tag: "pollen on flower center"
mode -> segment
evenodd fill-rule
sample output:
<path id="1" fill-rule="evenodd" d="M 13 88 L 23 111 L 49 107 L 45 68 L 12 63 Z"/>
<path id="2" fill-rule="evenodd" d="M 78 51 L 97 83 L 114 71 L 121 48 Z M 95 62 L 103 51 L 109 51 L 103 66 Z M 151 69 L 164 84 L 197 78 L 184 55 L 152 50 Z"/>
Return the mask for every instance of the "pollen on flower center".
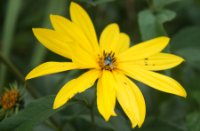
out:
<path id="1" fill-rule="evenodd" d="M 116 66 L 116 62 L 115 53 L 111 51 L 112 52 L 106 53 L 104 50 L 103 52 L 103 56 L 101 57 L 99 57 L 99 64 L 102 70 L 103 70 L 103 69 L 112 71 Z"/>

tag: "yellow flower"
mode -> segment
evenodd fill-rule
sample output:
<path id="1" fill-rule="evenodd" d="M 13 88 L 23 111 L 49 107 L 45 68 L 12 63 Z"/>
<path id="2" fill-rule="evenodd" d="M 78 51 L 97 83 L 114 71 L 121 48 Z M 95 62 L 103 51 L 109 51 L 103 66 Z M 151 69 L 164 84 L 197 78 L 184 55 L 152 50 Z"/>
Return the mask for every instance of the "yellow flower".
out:
<path id="1" fill-rule="evenodd" d="M 97 79 L 97 104 L 100 114 L 108 121 L 110 117 L 116 115 L 114 110 L 116 101 L 117 100 L 132 123 L 132 127 L 138 126 L 140 127 L 143 123 L 145 118 L 146 110 L 145 102 L 142 94 L 138 87 L 129 79 L 129 77 L 141 82 L 142 82 L 155 89 L 184 97 L 186 97 L 186 93 L 183 87 L 175 80 L 167 76 L 152 71 L 157 71 L 171 68 L 176 66 L 183 62 L 183 58 L 172 54 L 160 53 L 169 43 L 169 37 L 159 37 L 136 45 L 129 48 L 130 44 L 130 40 L 127 34 L 120 32 L 118 25 L 114 23 L 107 26 L 101 34 L 99 43 L 92 22 L 85 10 L 73 1 L 70 6 L 70 11 L 71 21 L 60 16 L 54 15 L 50 15 L 50 17 L 54 30 L 38 28 L 33 29 L 34 34 L 39 41 L 48 49 L 62 56 L 72 60 L 72 62 L 47 62 L 42 64 L 35 68 L 26 76 L 26 80 L 36 77 L 74 69 L 88 69 L 88 71 L 77 78 L 72 80 L 64 85 L 58 93 L 54 102 L 53 109 L 58 108 L 67 102 L 72 97 L 76 94 L 84 91 L 92 86 Z"/>

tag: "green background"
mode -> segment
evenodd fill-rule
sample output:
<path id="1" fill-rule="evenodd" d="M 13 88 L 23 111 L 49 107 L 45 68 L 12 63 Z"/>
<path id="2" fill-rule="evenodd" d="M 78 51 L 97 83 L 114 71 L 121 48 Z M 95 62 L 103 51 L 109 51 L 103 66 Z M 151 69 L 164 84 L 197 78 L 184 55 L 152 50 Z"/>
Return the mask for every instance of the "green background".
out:
<path id="1" fill-rule="evenodd" d="M 95 98 L 95 87 L 92 88 L 81 94 L 76 95 L 70 102 L 60 109 L 56 110 L 51 109 L 55 95 L 65 82 L 80 75 L 83 71 L 70 71 L 53 75 L 38 78 L 25 82 L 24 77 L 32 68 L 43 62 L 50 61 L 69 61 L 45 49 L 42 45 L 38 43 L 32 32 L 33 27 L 51 28 L 49 14 L 55 14 L 62 15 L 69 18 L 69 0 L 0 0 L 0 93 L 11 83 L 15 81 L 24 86 L 25 92 L 23 96 L 25 103 L 25 108 L 17 114 L 5 119 L 1 118 L 0 125 L 0 131 L 11 131 L 15 130 L 22 131 L 93 131 L 183 131 L 200 131 L 200 0 L 74 0 L 86 9 L 90 15 L 96 29 L 98 36 L 106 25 L 113 22 L 118 23 L 122 31 L 128 33 L 132 41 L 132 45 L 159 36 L 166 35 L 171 38 L 170 46 L 164 51 L 182 56 L 186 61 L 182 64 L 174 69 L 162 72 L 179 81 L 184 87 L 188 94 L 186 99 L 154 90 L 138 82 L 138 84 L 144 95 L 147 106 L 147 115 L 143 125 L 139 130 L 138 128 L 132 129 L 129 121 L 118 104 L 116 107 L 117 117 L 112 117 L 109 122 L 105 122 L 98 112 L 94 102 Z M 95 123 L 91 123 L 91 116 L 95 117 Z"/>

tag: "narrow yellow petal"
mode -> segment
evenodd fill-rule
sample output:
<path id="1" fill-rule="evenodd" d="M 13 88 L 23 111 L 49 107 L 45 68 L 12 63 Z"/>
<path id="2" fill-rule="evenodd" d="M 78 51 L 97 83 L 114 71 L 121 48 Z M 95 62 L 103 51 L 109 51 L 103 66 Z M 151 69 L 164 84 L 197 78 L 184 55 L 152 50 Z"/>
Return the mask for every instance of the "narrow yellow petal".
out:
<path id="1" fill-rule="evenodd" d="M 98 53 L 99 53 L 99 49 L 96 33 L 92 22 L 86 11 L 79 5 L 74 2 L 71 2 L 70 9 L 70 14 L 72 21 L 73 22 L 81 28 L 85 35 L 88 39 L 90 42 L 93 49 L 93 52 Z"/>
<path id="2" fill-rule="evenodd" d="M 144 59 L 138 60 L 131 62 L 127 62 L 127 64 L 129 64 L 131 66 L 137 65 L 147 70 L 157 71 L 162 70 L 169 69 L 174 67 L 180 64 L 184 61 L 184 59 L 178 56 L 171 54 L 163 53 L 159 53 Z"/>
<path id="3" fill-rule="evenodd" d="M 142 68 L 137 66 L 133 66 L 121 65 L 121 67 L 118 67 L 122 70 L 129 76 L 136 80 L 146 84 L 151 87 L 158 90 L 169 93 L 184 97 L 188 96 L 187 95 L 185 89 L 175 80 L 167 76 L 157 73 L 143 69 Z"/>
<path id="4" fill-rule="evenodd" d="M 103 72 L 102 77 L 98 80 L 97 87 L 97 106 L 100 113 L 104 118 L 107 122 L 112 114 L 114 117 L 116 114 L 114 110 L 116 101 L 116 93 L 115 88 L 116 82 L 111 72 L 106 70 L 103 70 Z"/>
<path id="5" fill-rule="evenodd" d="M 138 125 L 140 128 L 143 123 L 145 118 L 146 111 L 146 107 L 144 99 L 142 94 L 138 87 L 130 80 L 125 76 L 121 73 L 117 72 L 114 72 L 114 76 L 115 76 L 117 83 L 118 81 L 117 92 L 117 99 L 122 107 L 122 108 L 126 114 L 129 118 L 132 124 L 132 127 L 135 127 L 135 125 Z"/>
<path id="6" fill-rule="evenodd" d="M 56 53 L 67 58 L 71 58 L 71 46 L 73 46 L 72 41 L 70 38 L 62 34 L 52 30 L 41 28 L 33 28 L 33 32 L 35 36 L 41 43 L 42 44 L 47 48 L 55 53 Z"/>
<path id="7" fill-rule="evenodd" d="M 100 71 L 98 70 L 91 70 L 83 74 L 77 78 L 70 81 L 63 86 L 60 90 L 56 96 L 55 101 L 54 99 L 53 109 L 56 109 L 63 105 L 71 98 L 75 95 L 75 94 L 80 93 L 91 87 L 95 82 L 96 80 L 100 75 Z"/>
<path id="8" fill-rule="evenodd" d="M 56 31 L 64 33 L 70 36 L 71 37 L 73 37 L 73 35 L 75 32 L 73 28 L 77 28 L 77 26 L 75 26 L 75 24 L 71 22 L 71 21 L 66 18 L 62 16 L 56 15 L 51 14 L 50 17 L 51 22 L 53 27 Z"/>
<path id="9" fill-rule="evenodd" d="M 101 51 L 109 52 L 114 50 L 111 49 L 115 46 L 116 46 L 116 44 L 119 40 L 119 35 L 120 31 L 119 33 L 119 28 L 117 24 L 113 23 L 114 24 L 108 24 L 110 25 L 106 26 L 102 33 L 100 37 L 100 47 Z"/>
<path id="10" fill-rule="evenodd" d="M 65 71 L 79 68 L 73 63 L 71 62 L 47 62 L 45 63 L 44 63 L 38 66 L 31 71 L 29 73 L 26 77 L 25 79 L 27 80 L 30 79 L 37 77 L 38 77 L 51 74 Z"/>
<path id="11" fill-rule="evenodd" d="M 67 19 L 61 16 L 55 15 L 50 15 L 51 22 L 53 26 L 56 31 L 60 32 L 66 36 L 70 37 L 73 41 L 73 44 L 77 44 L 84 50 L 85 50 L 91 54 L 97 53 L 99 53 L 94 51 L 91 43 L 88 39 L 87 37 L 79 26 Z"/>
<path id="12" fill-rule="evenodd" d="M 130 61 L 146 58 L 152 55 L 156 54 L 160 52 L 167 46 L 169 42 L 169 39 L 170 38 L 162 36 L 164 37 L 158 37 L 151 40 L 146 41 L 138 44 L 130 48 L 124 52 L 120 54 L 117 56 L 118 60 L 118 61 L 122 62 L 126 61 Z"/>

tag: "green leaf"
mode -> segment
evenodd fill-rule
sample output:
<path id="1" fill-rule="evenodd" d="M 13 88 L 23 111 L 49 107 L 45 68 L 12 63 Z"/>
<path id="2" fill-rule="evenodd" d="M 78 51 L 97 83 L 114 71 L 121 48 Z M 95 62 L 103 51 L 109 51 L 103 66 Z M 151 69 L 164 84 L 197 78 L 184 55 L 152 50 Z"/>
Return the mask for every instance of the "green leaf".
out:
<path id="1" fill-rule="evenodd" d="M 182 56 L 186 59 L 186 62 L 195 62 L 200 61 L 200 47 L 198 48 L 194 48 L 190 47 L 192 48 L 184 48 L 176 51 L 176 53 Z"/>
<path id="2" fill-rule="evenodd" d="M 184 48 L 177 51 L 176 50 L 176 54 L 178 54 L 178 55 L 183 57 L 185 59 L 185 63 L 197 68 L 200 68 L 199 66 L 200 62 L 200 47 L 198 48 Z"/>
<path id="3" fill-rule="evenodd" d="M 170 122 L 175 124 L 173 125 L 179 126 L 184 123 L 181 121 L 185 118 L 186 106 L 186 100 L 175 96 L 176 97 L 171 96 L 171 97 L 166 100 L 167 101 L 162 101 L 162 104 L 161 102 L 159 108 L 158 106 L 159 112 L 158 110 L 159 114 L 159 117 L 164 120 Z M 184 127 L 183 124 L 182 127 Z"/>
<path id="4" fill-rule="evenodd" d="M 166 35 L 166 33 L 163 27 L 163 25 L 164 23 L 172 20 L 176 16 L 175 12 L 168 10 L 165 9 L 161 10 L 157 13 L 152 13 L 154 12 L 148 9 L 147 10 L 141 11 L 139 14 L 139 19 L 138 19 L 140 30 L 141 35 L 143 40 L 147 40 L 158 36 Z"/>
<path id="5" fill-rule="evenodd" d="M 0 123 L 0 130 L 3 131 L 15 130 L 16 131 L 28 131 L 32 130 L 34 126 L 42 122 L 47 119 L 54 114 L 62 109 L 63 108 L 56 109 L 58 110 L 54 110 L 53 111 L 52 106 L 55 96 L 53 95 L 49 96 L 47 96 L 36 100 L 29 104 L 23 111 L 16 115 L 12 117 L 8 118 L 4 120 Z M 72 104 L 73 103 L 69 103 L 65 106 L 68 106 Z"/>
<path id="6" fill-rule="evenodd" d="M 164 23 L 172 20 L 176 17 L 176 13 L 173 11 L 165 9 L 161 10 L 157 15 L 157 21 L 158 19 L 159 23 L 164 24 Z"/>
<path id="7" fill-rule="evenodd" d="M 138 18 L 140 32 L 141 34 L 142 40 L 147 40 L 155 37 L 161 35 L 159 34 L 163 34 L 163 29 L 160 28 L 161 25 L 159 23 L 156 19 L 155 15 L 153 14 L 151 10 L 143 10 L 145 11 L 141 11 L 139 14 L 139 20 Z"/>
<path id="8" fill-rule="evenodd" d="M 171 50 L 176 51 L 180 49 L 187 48 L 200 48 L 200 26 L 191 26 L 193 27 L 188 27 L 183 29 L 175 35 L 174 36 L 172 39 L 171 44 Z"/>
<path id="9" fill-rule="evenodd" d="M 180 0 L 153 0 L 153 3 L 154 7 L 160 8 L 159 7 L 161 8 L 170 4 L 173 4 L 171 3 L 182 1 Z"/>
<path id="10" fill-rule="evenodd" d="M 188 130 L 186 131 L 200 131 L 200 112 L 192 112 L 194 113 L 189 113 L 191 114 L 187 115 L 186 119 Z"/>

